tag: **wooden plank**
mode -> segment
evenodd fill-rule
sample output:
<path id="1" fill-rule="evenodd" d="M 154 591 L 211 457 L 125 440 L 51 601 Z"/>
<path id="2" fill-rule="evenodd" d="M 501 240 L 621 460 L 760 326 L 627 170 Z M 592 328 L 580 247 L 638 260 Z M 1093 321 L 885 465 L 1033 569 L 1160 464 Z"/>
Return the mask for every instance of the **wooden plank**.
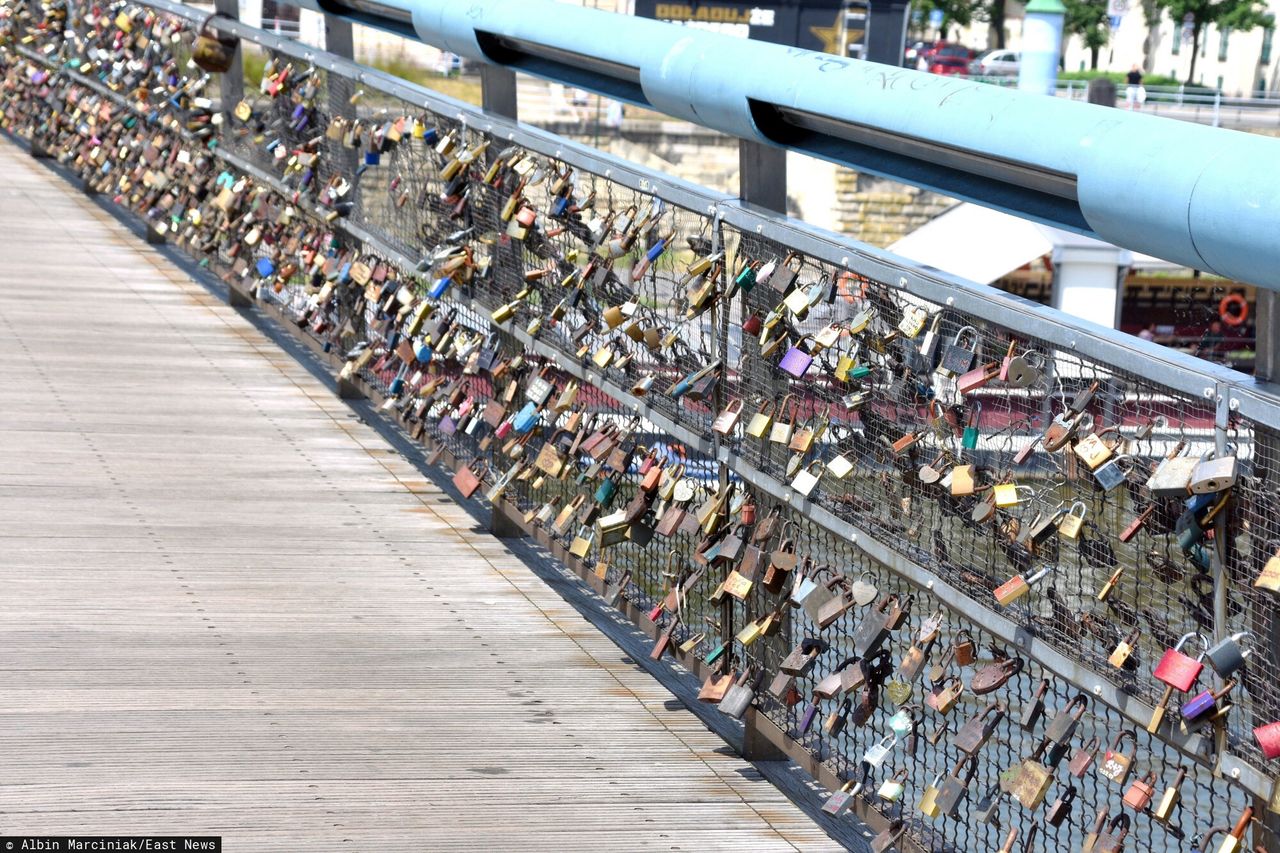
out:
<path id="1" fill-rule="evenodd" d="M 822 850 L 841 846 L 567 602 L 465 513 L 299 365 L 88 201 L 1 141 L 0 360 L 6 367 L 0 398 L 0 811 L 7 831 L 63 833 L 180 833 L 224 835 L 230 849 L 577 849 Z"/>

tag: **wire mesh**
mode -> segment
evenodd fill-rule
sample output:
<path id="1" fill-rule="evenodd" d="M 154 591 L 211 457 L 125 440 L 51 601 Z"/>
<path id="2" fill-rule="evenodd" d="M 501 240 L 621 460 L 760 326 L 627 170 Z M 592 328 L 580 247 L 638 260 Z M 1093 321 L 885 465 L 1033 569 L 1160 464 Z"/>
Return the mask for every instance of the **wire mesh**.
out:
<path id="1" fill-rule="evenodd" d="M 1182 805 L 1166 822 L 1132 811 L 1134 845 L 1157 850 L 1188 844 L 1210 825 L 1231 822 L 1249 796 L 1210 773 L 1217 752 L 1265 765 L 1251 730 L 1279 719 L 1274 596 L 1253 584 L 1280 549 L 1275 472 L 1280 444 L 1271 425 L 1233 418 L 1223 427 L 1214 400 L 1185 394 L 1152 380 L 1141 363 L 1105 364 L 814 256 L 604 174 L 598 162 L 535 152 L 460 118 L 322 70 L 289 50 L 266 51 L 265 74 L 218 126 L 200 100 L 201 77 L 184 77 L 190 26 L 113 3 L 68 40 L 35 24 L 51 7 L 15 6 L 2 40 L 5 127 L 38 142 L 219 273 L 255 288 L 358 374 L 415 435 L 475 466 L 482 493 L 511 503 L 666 630 L 675 645 L 720 671 L 761 674 L 756 706 L 766 717 L 846 780 L 861 778 L 866 752 L 904 725 L 904 709 L 915 715 L 913 738 L 904 735 L 858 796 L 907 822 L 926 850 L 994 849 L 1015 826 L 1024 841 L 1037 826 L 1035 849 L 1079 847 L 1100 809 L 1122 813 L 1122 794 L 1152 771 L 1157 799 L 1183 766 Z M 1153 705 L 1163 685 L 1151 676 L 1157 660 L 1185 633 L 1213 642 L 1243 630 L 1250 655 L 1229 697 L 1235 708 L 1207 733 L 1199 762 L 1170 746 L 1185 695 L 1174 695 L 1172 724 L 1151 736 L 1085 687 L 1028 659 L 994 695 L 1008 715 L 970 764 L 974 774 L 958 817 L 930 820 L 917 809 L 924 788 L 947 777 L 960 759 L 954 737 L 987 699 L 964 692 L 949 712 L 926 700 L 957 678 L 970 689 L 975 671 L 1020 651 L 909 581 L 803 510 L 803 498 L 855 527 L 1099 677 Z M 889 643 L 892 670 L 866 705 L 855 689 L 842 724 L 841 699 L 816 698 L 814 687 L 850 655 L 860 627 L 893 594 L 913 604 Z M 1068 748 L 1046 753 L 1052 782 L 1043 808 L 1026 808 L 1003 796 L 981 822 L 983 795 L 1043 741 L 1047 725 L 1083 689 L 1089 704 Z M 1189 509 L 1187 496 L 1161 497 L 1147 485 L 1163 459 L 1233 454 L 1242 468 L 1235 489 Z M 786 603 L 800 576 L 860 580 L 875 588 L 870 602 L 816 625 L 817 606 Z M 1082 779 L 1068 773 L 1080 746 L 1133 729 L 1135 767 L 1123 786 L 1086 771 Z M 623 541 L 605 546 L 603 520 L 645 501 L 640 483 L 654 465 L 668 472 Z M 944 622 L 913 678 L 898 671 L 913 639 L 935 610 Z M 827 643 L 806 676 L 776 674 L 807 637 Z M 716 527 L 702 520 L 722 478 L 737 496 Z M 1070 784 L 1077 798 L 1056 828 L 1044 812 Z M 946 661 L 962 629 L 978 649 L 973 664 Z M 72 59 L 123 51 L 134 63 L 75 67 Z M 1044 713 L 1029 727 L 1019 722 L 1045 679 Z M 905 770 L 906 794 L 891 803 L 881 785 Z M 122 38 L 116 15 L 123 10 L 148 46 Z M 797 567 L 771 574 L 774 552 L 794 552 Z M 522 426 L 536 379 L 551 387 Z M 541 464 L 544 444 L 556 449 L 557 473 Z M 790 486 L 780 503 L 764 479 Z M 34 46 L 14 44 L 16 33 L 38 33 Z"/>

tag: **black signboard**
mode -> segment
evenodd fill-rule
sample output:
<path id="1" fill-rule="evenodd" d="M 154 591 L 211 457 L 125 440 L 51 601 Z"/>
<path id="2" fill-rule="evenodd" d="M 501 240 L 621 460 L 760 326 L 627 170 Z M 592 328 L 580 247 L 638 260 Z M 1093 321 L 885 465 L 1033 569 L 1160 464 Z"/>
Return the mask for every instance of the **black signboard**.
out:
<path id="1" fill-rule="evenodd" d="M 682 2 L 665 2 L 661 0 L 635 0 L 635 15 L 678 23 L 758 40 L 838 54 L 844 54 L 846 45 L 854 46 L 863 41 L 865 14 L 856 15 L 849 21 L 846 35 L 846 8 L 849 4 L 843 0 L 799 0 L 789 3 L 760 4 L 717 0 L 686 0 Z M 852 6 L 865 10 L 865 3 L 856 3 Z"/>

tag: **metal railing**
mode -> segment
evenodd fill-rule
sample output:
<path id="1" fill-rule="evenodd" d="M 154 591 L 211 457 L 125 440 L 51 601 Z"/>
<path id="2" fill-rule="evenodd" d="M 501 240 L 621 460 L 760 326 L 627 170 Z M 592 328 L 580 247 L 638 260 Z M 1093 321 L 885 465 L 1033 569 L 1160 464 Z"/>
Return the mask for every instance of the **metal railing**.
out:
<path id="1" fill-rule="evenodd" d="M 943 666 L 938 678 L 918 677 L 876 699 L 868 719 L 826 732 L 806 717 L 841 707 L 814 697 L 815 678 L 798 678 L 777 696 L 762 691 L 749 724 L 795 756 L 808 756 L 824 782 L 859 777 L 861 756 L 911 706 L 920 723 L 914 752 L 897 749 L 876 782 L 905 769 L 911 793 L 898 803 L 875 802 L 871 785 L 857 810 L 910 818 L 911 838 L 924 849 L 992 849 L 1005 833 L 976 818 L 983 792 L 1035 750 L 1045 724 L 1017 725 L 1043 677 L 1047 721 L 1080 691 L 1090 707 L 1070 748 L 1130 726 L 1141 741 L 1140 769 L 1167 785 L 1179 765 L 1188 768 L 1183 807 L 1164 823 L 1138 816 L 1134 839 L 1160 850 L 1234 818 L 1252 799 L 1268 797 L 1274 779 L 1248 730 L 1280 718 L 1275 602 L 1250 584 L 1280 542 L 1275 428 L 1280 402 L 1273 390 L 1231 371 L 1090 325 L 998 291 L 907 265 L 892 256 L 481 111 L 331 55 L 230 22 L 218 27 L 266 49 L 295 82 L 251 95 L 215 125 L 185 91 L 159 105 L 137 101 L 137 84 L 156 68 L 182 67 L 182 55 L 152 57 L 133 80 L 79 61 L 115 34 L 99 22 L 65 41 L 48 30 L 18 31 L 4 49 L 4 123 L 82 174 L 89 189 L 111 194 L 174 242 L 295 323 L 317 345 L 338 353 L 368 346 L 346 369 L 414 431 L 459 463 L 487 459 L 490 484 L 520 465 L 519 448 L 476 413 L 495 401 L 509 420 L 506 373 L 471 364 L 477 348 L 431 358 L 403 349 L 409 320 L 381 306 L 404 285 L 409 303 L 452 313 L 457 335 L 505 343 L 502 358 L 553 381 L 557 395 L 579 382 L 578 398 L 562 412 L 542 412 L 542 437 L 552 442 L 572 411 L 635 429 L 626 443 L 647 448 L 617 466 L 618 508 L 635 495 L 639 460 L 649 452 L 683 458 L 696 483 L 729 482 L 765 518 L 776 508 L 781 529 L 759 544 L 765 555 L 789 538 L 800 557 L 855 580 L 865 572 L 880 594 L 914 595 L 915 611 L 890 648 L 905 653 L 924 616 L 941 608 L 952 640 L 962 628 L 976 641 L 979 663 L 1016 656 L 1023 668 L 999 693 L 1011 715 L 979 757 L 961 818 L 928 821 L 912 809 L 924 786 L 956 765 L 955 728 L 984 701 L 966 692 L 951 714 L 922 707 L 929 689 L 973 670 L 943 663 L 943 640 L 922 667 Z M 681 661 L 694 670 L 757 665 L 769 674 L 806 635 L 829 641 L 813 672 L 820 678 L 838 663 L 869 610 L 855 606 L 821 631 L 804 608 L 788 609 L 758 580 L 741 598 L 717 593 L 728 564 L 715 561 L 655 623 L 673 632 Z M 1178 634 L 1198 630 L 1216 640 L 1241 628 L 1260 637 L 1224 727 L 1144 729 L 1161 688 L 1150 669 Z M 739 260 L 790 268 L 813 305 L 780 313 L 795 341 L 838 327 L 827 369 L 786 373 L 743 328 L 771 318 L 785 294 L 768 281 L 732 293 L 726 273 L 715 308 L 690 317 L 689 266 L 702 256 L 721 257 L 735 279 Z M 1218 514 L 1212 548 L 1181 548 L 1176 507 L 1145 494 L 1142 472 L 1180 441 L 1195 455 L 1233 448 L 1243 467 L 1229 513 Z M 623 588 L 632 612 L 653 611 L 671 578 L 715 543 L 687 522 L 649 546 L 587 542 L 581 565 Z M 1103 490 L 1075 453 L 1033 448 L 1069 401 L 1085 392 L 1096 425 L 1126 439 L 1130 468 L 1117 489 Z M 549 525 L 538 513 L 596 493 L 599 475 L 584 460 L 564 478 L 531 472 L 492 497 L 562 553 L 590 524 Z M 1060 753 L 1054 796 L 1073 784 L 1080 804 L 1062 827 L 1043 826 L 1039 812 L 1001 798 L 992 815 L 1026 834 L 1039 825 L 1041 850 L 1082 840 L 1098 808 L 1119 814 L 1121 789 L 1099 776 L 1069 777 Z M 963 394 L 920 351 L 931 335 L 945 349 L 973 329 L 973 365 L 1031 351 L 1028 387 L 992 381 Z M 655 213 L 639 247 L 667 246 L 642 273 L 637 250 L 599 266 L 557 323 L 548 312 L 610 235 L 594 218 L 631 209 Z M 1036 491 L 978 521 L 982 497 L 954 495 L 933 475 L 971 463 L 981 486 L 1011 480 Z M 1028 548 L 1009 532 L 1079 502 L 1087 518 L 1082 535 Z M 405 117 L 401 141 L 370 157 L 327 133 L 339 118 L 379 126 Z M 380 290 L 313 276 L 277 272 L 319 255 L 382 270 Z M 431 299 L 438 250 L 451 242 L 470 247 L 484 271 Z M 808 448 L 747 430 L 753 414 L 780 406 L 796 430 L 812 429 Z M 1027 598 L 1001 608 L 992 592 L 1008 578 L 1046 565 L 1055 567 Z M 680 379 L 719 362 L 719 381 L 700 401 L 664 393 Z M 189 41 L 192 11 L 157 0 L 157 27 L 173 26 Z M 529 232 L 519 237 L 503 214 L 515 190 L 535 213 Z M 460 151 L 478 151 L 460 194 L 442 174 Z M 1132 663 L 1117 668 L 1107 661 L 1117 643 L 1136 630 Z M 773 612 L 781 629 L 758 640 L 741 631 Z M 710 426 L 736 400 L 743 413 L 728 430 Z M 541 182 L 515 170 L 512 150 L 525 151 Z M 656 347 L 627 333 L 633 323 L 671 342 Z M 1148 507 L 1148 525 L 1132 540 L 1119 533 Z M 532 296 L 527 272 L 554 269 Z M 288 160 L 293 150 L 317 154 L 304 170 Z M 610 326 L 605 311 L 625 304 L 630 317 Z M 1114 574 L 1120 583 L 1105 604 L 1096 595 Z M 916 308 L 925 310 L 923 329 L 906 322 Z M 424 139 L 454 138 L 452 153 Z M 816 487 L 797 478 L 806 469 L 820 475 Z"/>

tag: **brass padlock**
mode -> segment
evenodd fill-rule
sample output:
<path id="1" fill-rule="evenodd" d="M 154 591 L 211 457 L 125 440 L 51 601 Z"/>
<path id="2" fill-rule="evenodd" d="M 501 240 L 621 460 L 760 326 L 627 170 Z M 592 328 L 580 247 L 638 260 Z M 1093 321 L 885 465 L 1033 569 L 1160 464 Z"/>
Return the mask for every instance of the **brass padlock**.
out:
<path id="1" fill-rule="evenodd" d="M 1152 812 L 1153 819 L 1163 822 L 1168 822 L 1180 800 L 1180 787 L 1186 778 L 1187 772 L 1186 767 L 1180 767 L 1174 782 L 1166 789 L 1157 806 Z"/>
<path id="2" fill-rule="evenodd" d="M 1078 539 L 1088 509 L 1086 504 L 1082 501 L 1075 501 L 1071 506 L 1058 525 L 1058 534 L 1067 539 L 1074 540 Z"/>
<path id="3" fill-rule="evenodd" d="M 1140 635 L 1140 630 L 1135 627 L 1122 638 L 1108 658 L 1109 665 L 1118 668 L 1123 668 L 1133 652 Z"/>

